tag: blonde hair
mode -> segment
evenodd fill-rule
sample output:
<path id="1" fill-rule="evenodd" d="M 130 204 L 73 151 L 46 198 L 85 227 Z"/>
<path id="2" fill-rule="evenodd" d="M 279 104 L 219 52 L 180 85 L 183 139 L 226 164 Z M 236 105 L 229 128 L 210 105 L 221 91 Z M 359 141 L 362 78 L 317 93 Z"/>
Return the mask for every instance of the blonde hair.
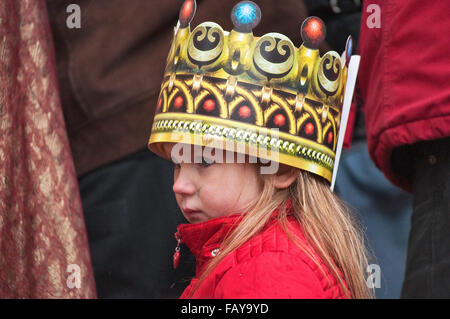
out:
<path id="1" fill-rule="evenodd" d="M 241 215 L 236 228 L 227 235 L 221 245 L 219 254 L 206 266 L 190 296 L 194 293 L 201 283 L 222 260 L 231 252 L 238 248 L 261 231 L 268 222 L 274 210 L 280 206 L 278 221 L 290 239 L 298 246 L 309 255 L 323 273 L 324 271 L 319 260 L 306 248 L 297 243 L 288 228 L 286 203 L 292 198 L 292 206 L 291 213 L 302 227 L 305 238 L 313 248 L 316 254 L 334 277 L 347 298 L 374 298 L 373 290 L 368 287 L 364 276 L 368 261 L 368 254 L 364 242 L 364 236 L 355 217 L 346 205 L 331 191 L 327 182 L 321 178 L 302 170 L 298 170 L 298 175 L 295 182 L 289 187 L 281 190 L 275 188 L 273 175 L 262 175 L 264 182 L 261 197 L 249 206 L 247 213 Z"/>

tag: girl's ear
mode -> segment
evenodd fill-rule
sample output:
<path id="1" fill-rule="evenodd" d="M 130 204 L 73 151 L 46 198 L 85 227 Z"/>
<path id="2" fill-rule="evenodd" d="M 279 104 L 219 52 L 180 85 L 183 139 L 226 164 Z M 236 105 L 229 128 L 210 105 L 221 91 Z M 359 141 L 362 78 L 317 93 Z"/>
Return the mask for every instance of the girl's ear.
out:
<path id="1" fill-rule="evenodd" d="M 277 172 L 274 177 L 274 186 L 279 189 L 284 189 L 288 187 L 297 179 L 298 173 L 298 169 L 282 164 L 281 163 Z"/>

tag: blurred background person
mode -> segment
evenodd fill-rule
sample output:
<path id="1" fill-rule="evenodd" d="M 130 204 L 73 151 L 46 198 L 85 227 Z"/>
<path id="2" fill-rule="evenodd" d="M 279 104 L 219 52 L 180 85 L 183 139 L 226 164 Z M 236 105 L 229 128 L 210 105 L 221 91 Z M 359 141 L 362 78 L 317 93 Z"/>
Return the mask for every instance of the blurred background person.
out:
<path id="1" fill-rule="evenodd" d="M 380 286 L 375 288 L 376 298 L 399 298 L 401 290 L 405 268 L 408 234 L 410 226 L 411 204 L 411 198 L 408 193 L 392 185 L 375 166 L 369 156 L 368 151 L 364 115 L 359 95 L 359 85 L 357 84 L 354 96 L 355 103 L 353 104 L 346 135 L 347 147 L 343 152 L 340 160 L 335 189 L 339 196 L 354 208 L 366 230 L 366 236 L 376 258 L 373 263 L 380 266 Z M 320 0 L 304 0 L 309 15 L 316 15 L 322 18 L 327 26 L 327 34 L 326 41 L 330 47 L 341 54 L 345 49 L 345 43 L 348 36 L 353 36 L 354 48 L 358 48 L 361 23 L 362 3 L 358 0 L 342 0 L 338 1 Z M 365 52 L 353 52 L 361 55 L 361 65 L 371 63 Z M 367 272 L 368 277 L 372 272 Z"/>
<path id="2" fill-rule="evenodd" d="M 369 152 L 371 158 L 392 184 L 412 193 L 413 209 L 409 236 L 405 274 L 401 298 L 450 298 L 450 292 L 450 165 L 450 66 L 448 34 L 450 30 L 450 20 L 448 16 L 450 2 L 446 1 L 393 0 L 389 1 L 364 1 L 359 48 L 362 56 L 359 75 L 360 101 L 364 110 Z"/>

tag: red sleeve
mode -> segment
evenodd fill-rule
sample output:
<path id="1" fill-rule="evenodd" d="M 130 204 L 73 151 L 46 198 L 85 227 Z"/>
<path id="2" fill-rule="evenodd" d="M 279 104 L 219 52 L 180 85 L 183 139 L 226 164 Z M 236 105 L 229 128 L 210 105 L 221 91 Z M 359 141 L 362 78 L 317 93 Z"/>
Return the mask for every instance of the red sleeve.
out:
<path id="1" fill-rule="evenodd" d="M 215 291 L 215 298 L 234 299 L 289 299 L 326 298 L 325 294 L 320 281 L 309 265 L 300 258 L 285 253 L 277 252 L 266 252 L 245 262 L 240 263 L 227 271 L 217 285 Z"/>

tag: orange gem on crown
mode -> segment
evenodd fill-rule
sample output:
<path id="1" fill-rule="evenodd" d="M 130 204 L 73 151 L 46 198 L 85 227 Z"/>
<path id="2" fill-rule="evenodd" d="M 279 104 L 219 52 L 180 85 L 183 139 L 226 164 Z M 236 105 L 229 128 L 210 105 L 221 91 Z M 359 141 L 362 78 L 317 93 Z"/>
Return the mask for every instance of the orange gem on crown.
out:
<path id="1" fill-rule="evenodd" d="M 310 48 L 316 49 L 325 38 L 326 36 L 326 30 L 324 22 L 320 18 L 316 17 L 310 17 L 305 19 L 302 25 L 301 30 L 301 35 L 305 45 Z"/>

